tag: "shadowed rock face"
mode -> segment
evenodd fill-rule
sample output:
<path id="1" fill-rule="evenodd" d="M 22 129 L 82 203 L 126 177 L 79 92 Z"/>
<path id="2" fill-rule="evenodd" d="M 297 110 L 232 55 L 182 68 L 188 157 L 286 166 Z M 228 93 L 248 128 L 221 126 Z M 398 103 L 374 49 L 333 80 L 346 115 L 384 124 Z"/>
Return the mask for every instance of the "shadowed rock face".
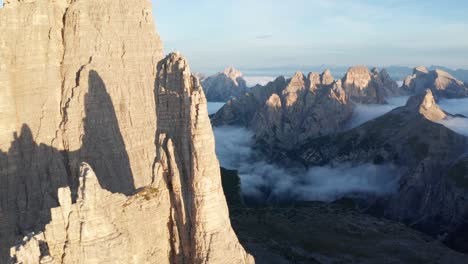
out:
<path id="1" fill-rule="evenodd" d="M 82 147 L 75 151 L 60 150 L 45 144 L 38 144 L 33 137 L 33 133 L 28 125 L 23 125 L 19 137 L 15 135 L 9 151 L 5 153 L 0 152 L 0 163 L 3 169 L 1 176 L 1 181 L 7 183 L 3 198 L 2 211 L 4 215 L 0 221 L 0 230 L 3 230 L 1 243 L 7 242 L 5 248 L 8 249 L 8 245 L 14 242 L 16 236 L 35 230 L 44 230 L 46 225 L 53 220 L 49 209 L 59 206 L 59 189 L 69 186 L 69 200 L 76 200 L 79 185 L 78 178 L 74 178 L 71 173 L 71 163 L 74 167 L 78 166 L 73 162 L 85 161 L 90 162 L 101 171 L 97 179 L 103 188 L 114 193 L 130 194 L 134 193 L 135 188 L 129 160 L 111 99 L 102 80 L 97 72 L 90 70 L 89 83 L 89 92 L 85 95 L 84 108 L 86 116 L 83 120 L 84 133 Z M 17 231 L 11 228 L 16 225 Z"/>
<path id="2" fill-rule="evenodd" d="M 450 116 L 438 107 L 430 90 L 424 95 L 417 95 L 409 99 L 406 106 L 396 109 L 385 115 L 349 131 L 335 135 L 311 140 L 306 144 L 292 151 L 285 156 L 297 160 L 301 160 L 306 166 L 312 166 L 346 162 L 358 163 L 391 163 L 397 165 L 400 187 L 397 193 L 374 204 L 375 211 L 380 214 L 396 220 L 401 221 L 435 236 L 440 236 L 447 242 L 458 241 L 455 247 L 460 249 L 466 245 L 466 217 L 468 210 L 468 192 L 466 163 L 467 159 L 468 139 L 435 122 Z"/>
<path id="3" fill-rule="evenodd" d="M 433 93 L 436 98 L 461 98 L 468 97 L 468 86 L 464 83 L 454 78 L 453 76 L 446 72 L 438 69 L 430 71 L 426 68 L 421 65 L 413 70 L 413 75 L 405 79 L 404 84 L 402 88 L 413 94 L 424 94 L 426 89 L 431 89 Z"/>
<path id="4" fill-rule="evenodd" d="M 247 87 L 246 82 L 242 77 L 242 73 L 234 68 L 229 66 L 225 71 L 212 76 L 210 76 L 202 81 L 203 88 L 205 92 L 207 100 L 211 102 L 226 102 L 233 98 L 238 98 L 242 96 L 247 91 Z"/>
<path id="5" fill-rule="evenodd" d="M 14 261 L 33 263 L 253 263 L 240 245 L 231 228 L 219 177 L 211 132 L 206 109 L 206 101 L 197 79 L 189 75 L 187 63 L 179 55 L 172 55 L 161 64 L 176 67 L 167 70 L 157 66 L 162 57 L 162 46 L 154 27 L 150 3 L 146 1 L 56 1 L 39 0 L 25 2 L 9 1 L 0 11 L 0 85 L 5 88 L 0 90 L 0 192 L 0 263 L 8 262 L 10 247 L 25 235 L 36 232 L 11 251 Z M 165 74 L 172 76 L 166 87 L 171 99 L 165 101 L 161 85 Z M 165 119 L 165 113 L 176 113 Z M 185 62 L 179 69 L 178 60 Z"/>
<path id="6" fill-rule="evenodd" d="M 70 186 L 75 200 L 78 186 L 79 165 L 83 160 L 91 163 L 101 176 L 100 183 L 110 191 L 131 194 L 135 188 L 150 184 L 152 177 L 152 166 L 154 154 L 154 132 L 156 128 L 153 95 L 156 62 L 162 57 L 162 46 L 154 28 L 154 22 L 151 16 L 151 5 L 146 1 L 73 1 L 53 1 L 40 0 L 26 2 L 10 1 L 0 11 L 0 85 L 5 88 L 0 91 L 0 101 L 5 103 L 0 108 L 0 150 L 4 154 L 0 171 L 1 189 L 0 207 L 3 216 L 0 221 L 1 243 L 20 237 L 33 230 L 41 230 L 50 219 L 49 208 L 58 206 L 57 188 Z M 0 263 L 6 258 L 8 247 L 2 247 Z"/>

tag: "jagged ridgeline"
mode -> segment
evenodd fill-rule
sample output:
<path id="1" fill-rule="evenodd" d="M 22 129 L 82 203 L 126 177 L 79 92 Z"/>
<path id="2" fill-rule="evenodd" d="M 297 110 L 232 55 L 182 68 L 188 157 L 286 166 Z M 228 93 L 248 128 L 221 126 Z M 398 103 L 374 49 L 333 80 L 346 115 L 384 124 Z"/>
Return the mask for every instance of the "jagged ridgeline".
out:
<path id="1" fill-rule="evenodd" d="M 0 263 L 18 263 L 252 263 L 253 259 L 244 251 L 231 227 L 225 199 L 222 191 L 219 167 L 214 150 L 214 140 L 206 108 L 206 99 L 197 78 L 191 74 L 187 61 L 179 54 L 172 54 L 163 59 L 162 45 L 154 25 L 150 2 L 145 0 L 82 0 L 78 1 L 56 0 L 17 1 L 8 0 L 0 12 Z"/>

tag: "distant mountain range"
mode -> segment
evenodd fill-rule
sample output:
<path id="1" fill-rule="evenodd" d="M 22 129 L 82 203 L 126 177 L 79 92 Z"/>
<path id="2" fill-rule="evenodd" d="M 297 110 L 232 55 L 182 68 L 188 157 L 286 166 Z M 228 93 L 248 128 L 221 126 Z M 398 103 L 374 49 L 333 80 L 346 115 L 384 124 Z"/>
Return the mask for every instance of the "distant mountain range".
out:
<path id="1" fill-rule="evenodd" d="M 333 66 L 327 65 L 313 66 L 309 66 L 293 65 L 295 66 L 272 67 L 244 69 L 241 69 L 245 75 L 254 75 L 281 76 L 279 75 L 293 76 L 295 72 L 299 71 L 304 72 L 322 72 L 326 69 L 330 69 L 336 76 L 344 76 L 349 68 L 349 66 Z M 391 78 L 397 81 L 401 81 L 412 74 L 413 70 L 413 67 L 399 66 L 390 66 L 386 67 L 376 67 L 382 69 L 386 69 L 389 74 Z M 468 82 L 468 69 L 456 69 L 456 70 L 446 67 L 433 65 L 427 68 L 430 70 L 440 69 L 449 73 L 459 80 L 466 82 Z M 369 66 L 369 68 L 373 68 L 377 66 Z"/>

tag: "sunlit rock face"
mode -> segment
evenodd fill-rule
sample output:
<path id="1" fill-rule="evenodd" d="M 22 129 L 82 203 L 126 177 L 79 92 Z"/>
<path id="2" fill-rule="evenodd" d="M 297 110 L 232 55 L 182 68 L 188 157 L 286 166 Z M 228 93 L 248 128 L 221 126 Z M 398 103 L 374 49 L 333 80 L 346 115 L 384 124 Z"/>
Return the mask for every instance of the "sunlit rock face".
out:
<path id="1" fill-rule="evenodd" d="M 386 98 L 396 96 L 404 95 L 404 91 L 399 89 L 398 84 L 390 78 L 389 74 L 383 69 L 380 73 L 376 68 L 371 71 L 365 66 L 356 66 L 349 69 L 342 80 L 343 88 L 351 100 L 357 103 L 370 104 L 381 104 L 386 103 Z"/>
<path id="2" fill-rule="evenodd" d="M 127 1 L 65 1 L 36 0 L 32 1 L 8 1 L 0 11 L 0 107 L 0 244 L 0 263 L 6 263 L 12 246 L 24 236 L 36 232 L 11 251 L 12 261 L 31 263 L 188 263 L 249 263 L 253 261 L 241 247 L 231 228 L 221 187 L 212 137 L 206 110 L 206 100 L 202 92 L 184 92 L 186 86 L 201 91 L 197 82 L 184 67 L 167 71 L 157 65 L 162 59 L 162 45 L 154 27 L 150 2 L 145 0 Z M 169 105 L 159 87 L 164 72 L 178 80 L 164 87 L 179 93 L 174 96 L 182 99 L 178 105 Z M 193 114 L 175 118 L 164 119 L 164 113 L 185 113 Z M 177 190 L 190 195 L 181 200 L 176 199 Z M 159 65 L 171 65 L 171 57 Z M 174 131 L 166 131 L 164 127 L 174 127 Z"/>
<path id="3" fill-rule="evenodd" d="M 0 11 L 0 97 L 1 105 L 0 136 L 0 203 L 3 216 L 0 222 L 0 230 L 6 230 L 0 242 L 3 257 L 7 254 L 3 243 L 11 244 L 12 234 L 21 235 L 26 231 L 41 229 L 50 221 L 50 208 L 57 206 L 57 190 L 62 187 L 70 186 L 75 200 L 77 191 L 79 164 L 83 161 L 88 162 L 101 177 L 100 182 L 105 189 L 130 195 L 137 188 L 151 183 L 154 156 L 155 106 L 153 96 L 156 63 L 162 58 L 162 46 L 154 26 L 150 3 L 143 0 L 131 1 L 58 1 L 38 0 L 34 1 L 10 1 Z"/>
<path id="4" fill-rule="evenodd" d="M 437 99 L 448 98 L 461 98 L 468 97 L 468 86 L 464 83 L 454 78 L 453 76 L 446 72 L 438 69 L 430 71 L 425 67 L 420 66 L 413 69 L 413 75 L 405 79 L 402 89 L 406 90 L 411 93 L 416 94 L 424 94 L 426 89 L 431 89 L 434 95 Z"/>
<path id="5" fill-rule="evenodd" d="M 158 122 L 157 138 L 161 147 L 158 151 L 155 176 L 163 175 L 168 187 L 172 206 L 171 217 L 169 224 L 174 248 L 172 260 L 176 263 L 254 263 L 253 258 L 245 253 L 231 227 L 228 210 L 221 184 L 220 167 L 215 152 L 215 146 L 214 137 L 207 110 L 207 102 L 202 88 L 197 78 L 191 74 L 187 61 L 178 53 L 172 53 L 159 63 L 155 92 Z"/>
<path id="6" fill-rule="evenodd" d="M 11 249 L 12 263 L 156 263 L 169 263 L 170 255 L 170 236 L 166 225 L 170 214 L 170 203 L 167 191 L 153 187 L 139 190 L 134 196 L 130 197 L 118 193 L 114 194 L 101 188 L 97 176 L 90 166 L 84 163 L 80 169 L 80 181 L 77 200 L 73 204 L 70 189 L 65 187 L 58 190 L 59 207 L 51 209 L 51 222 L 46 225 L 44 232 L 30 235 L 20 244 Z"/>
<path id="7" fill-rule="evenodd" d="M 214 117 L 212 121 L 215 126 L 228 125 L 238 125 L 247 127 L 254 131 L 257 141 L 270 148 L 289 148 L 293 145 L 303 141 L 308 138 L 322 135 L 341 130 L 350 119 L 354 105 L 348 99 L 343 89 L 340 81 L 335 81 L 329 70 L 321 74 L 311 73 L 306 76 L 298 72 L 291 78 L 287 80 L 282 76 L 264 86 L 258 85 L 252 88 L 250 92 L 238 99 L 229 101 Z"/>
<path id="8" fill-rule="evenodd" d="M 247 91 L 247 87 L 246 82 L 243 78 L 241 72 L 232 67 L 228 67 L 225 71 L 208 77 L 202 81 L 203 88 L 205 92 L 207 100 L 211 102 L 226 102 L 233 98 L 237 98 L 241 96 Z"/>
<path id="9" fill-rule="evenodd" d="M 287 149 L 296 144 L 303 142 L 308 138 L 315 137 L 331 133 L 342 129 L 352 116 L 353 104 L 348 99 L 339 82 L 334 83 L 328 71 L 322 74 L 317 74 L 311 73 L 307 77 L 300 73 L 295 74 L 287 83 L 285 88 L 281 91 L 272 93 L 265 103 L 256 113 L 252 123 L 252 128 L 255 133 L 257 140 L 271 147 L 277 147 L 283 149 Z"/>
<path id="10" fill-rule="evenodd" d="M 290 149 L 293 145 L 303 143 L 308 139 L 322 136 L 341 131 L 349 125 L 356 103 L 365 104 L 387 104 L 386 98 L 402 95 L 406 93 L 398 87 L 397 83 L 391 79 L 385 70 L 380 72 L 375 69 L 369 71 L 367 67 L 357 66 L 349 69 L 345 77 L 340 80 L 336 80 L 328 69 L 321 74 L 315 73 L 309 73 L 306 77 L 301 73 L 296 73 L 290 80 L 280 77 L 264 86 L 258 85 L 254 87 L 247 93 L 239 98 L 231 100 L 212 118 L 212 122 L 215 126 L 230 125 L 243 126 L 249 128 L 255 133 L 257 142 L 272 149 Z"/>

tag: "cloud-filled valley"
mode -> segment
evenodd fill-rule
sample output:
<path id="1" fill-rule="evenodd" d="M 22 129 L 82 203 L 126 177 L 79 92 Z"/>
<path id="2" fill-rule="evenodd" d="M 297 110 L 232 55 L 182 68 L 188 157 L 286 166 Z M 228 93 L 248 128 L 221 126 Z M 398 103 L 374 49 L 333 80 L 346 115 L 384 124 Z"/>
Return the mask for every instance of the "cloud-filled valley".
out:
<path id="1" fill-rule="evenodd" d="M 282 199 L 280 198 L 319 201 L 332 201 L 351 194 L 362 193 L 380 195 L 390 194 L 398 189 L 398 169 L 391 165 L 357 164 L 335 164 L 323 167 L 303 168 L 288 168 L 267 162 L 258 155 L 253 148 L 254 140 L 254 134 L 247 129 L 238 127 L 215 127 L 214 132 L 216 139 L 216 151 L 221 164 L 225 168 L 238 170 L 242 181 L 242 188 L 244 195 L 255 198 L 264 199 Z M 366 122 L 376 118 L 398 107 L 405 105 L 408 97 L 396 97 L 388 99 L 388 105 L 357 105 L 354 115 L 350 123 L 350 127 L 356 127 Z M 452 99 L 439 101 L 440 106 L 446 111 L 452 114 L 459 114 L 468 116 L 468 99 Z M 468 135 L 468 119 L 460 117 L 445 119 L 440 123 L 461 134 Z M 219 103 L 209 103 L 210 114 L 216 113 L 214 109 L 218 109 L 223 105 Z"/>
<path id="2" fill-rule="evenodd" d="M 303 168 L 287 168 L 274 164 L 269 163 L 261 159 L 253 149 L 253 133 L 244 128 L 234 127 L 215 127 L 214 131 L 216 139 L 216 151 L 221 164 L 225 168 L 238 170 L 241 178 L 243 192 L 246 196 L 264 201 L 269 200 L 294 199 L 312 201 L 331 201 L 357 193 L 363 193 L 377 195 L 384 195 L 396 191 L 398 180 L 397 170 L 392 165 L 382 165 L 364 164 L 354 165 L 346 163 L 323 167 Z"/>
<path id="3" fill-rule="evenodd" d="M 450 99 L 440 100 L 439 104 L 443 110 L 451 114 L 458 115 L 462 115 L 468 118 L 468 98 L 462 99 Z M 461 117 L 453 117 L 445 120 L 438 122 L 458 133 L 468 136 L 468 119 Z"/>
<path id="4" fill-rule="evenodd" d="M 376 118 L 385 114 L 396 108 L 400 107 L 405 105 L 409 97 L 403 96 L 401 97 L 395 97 L 387 99 L 388 104 L 383 105 L 373 104 L 367 104 L 369 105 L 361 104 L 357 104 L 349 127 L 353 128 L 359 126 L 366 122 Z"/>
<path id="5" fill-rule="evenodd" d="M 253 87 L 257 85 L 257 84 L 264 85 L 268 84 L 269 82 L 274 81 L 276 77 L 270 76 L 256 76 L 252 75 L 250 76 L 243 76 L 243 77 L 246 82 L 248 87 Z"/>

